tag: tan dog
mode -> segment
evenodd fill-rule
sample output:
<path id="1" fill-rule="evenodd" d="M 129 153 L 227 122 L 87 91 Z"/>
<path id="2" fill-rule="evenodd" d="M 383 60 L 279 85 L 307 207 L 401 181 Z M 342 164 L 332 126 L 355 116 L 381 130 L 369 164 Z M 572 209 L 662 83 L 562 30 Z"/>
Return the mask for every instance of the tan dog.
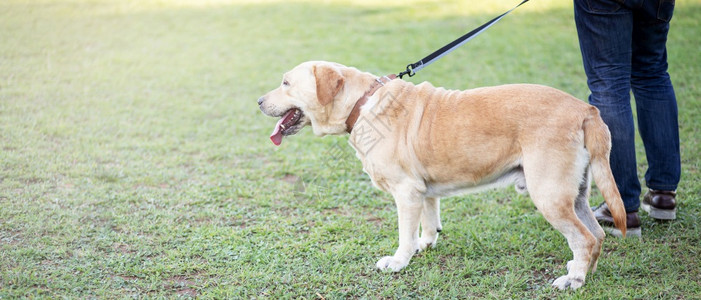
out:
<path id="1" fill-rule="evenodd" d="M 436 244 L 438 234 L 441 230 L 439 198 L 513 183 L 520 192 L 528 191 L 537 208 L 551 225 L 565 236 L 574 256 L 567 264 L 568 274 L 555 280 L 553 285 L 561 289 L 568 287 L 575 289 L 583 285 L 588 269 L 595 270 L 605 234 L 588 206 L 588 200 L 592 175 L 612 213 L 617 228 L 625 235 L 625 210 L 609 166 L 610 134 L 595 108 L 561 91 L 544 86 L 521 84 L 453 91 L 434 87 L 427 82 L 417 85 L 401 80 L 390 80 L 338 64 L 326 62 L 305 62 L 285 74 L 281 86 L 257 100 L 261 110 L 267 115 L 280 118 L 271 136 L 273 142 L 279 146 L 283 136 L 294 134 L 309 124 L 317 136 L 350 132 L 350 142 L 375 186 L 392 194 L 398 207 L 399 246 L 394 255 L 381 258 L 376 264 L 377 268 L 398 271 L 406 266 L 414 254 Z"/>

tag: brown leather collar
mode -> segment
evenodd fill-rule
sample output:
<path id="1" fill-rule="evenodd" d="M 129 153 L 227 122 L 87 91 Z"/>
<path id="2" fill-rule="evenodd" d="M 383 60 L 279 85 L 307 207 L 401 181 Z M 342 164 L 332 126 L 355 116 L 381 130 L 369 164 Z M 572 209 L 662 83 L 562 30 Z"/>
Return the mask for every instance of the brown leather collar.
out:
<path id="1" fill-rule="evenodd" d="M 346 131 L 350 134 L 359 116 L 360 112 L 360 107 L 364 105 L 371 96 L 380 88 L 391 81 L 398 77 L 394 74 L 389 75 L 380 77 L 375 79 L 375 80 L 368 90 L 364 93 L 362 97 L 358 99 L 351 111 L 351 112 L 346 121 Z"/>

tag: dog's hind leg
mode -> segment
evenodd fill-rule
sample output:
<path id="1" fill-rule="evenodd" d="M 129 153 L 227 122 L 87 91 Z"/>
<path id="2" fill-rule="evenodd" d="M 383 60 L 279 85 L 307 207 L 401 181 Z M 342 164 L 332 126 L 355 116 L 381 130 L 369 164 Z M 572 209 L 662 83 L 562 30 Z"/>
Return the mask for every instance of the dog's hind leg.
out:
<path id="1" fill-rule="evenodd" d="M 580 185 L 585 166 L 577 163 L 572 164 L 576 159 L 576 153 L 565 151 L 549 153 L 540 152 L 530 155 L 524 154 L 524 171 L 529 192 L 535 205 L 549 223 L 566 238 L 569 246 L 573 253 L 573 259 L 567 263 L 568 274 L 556 279 L 552 284 L 560 289 L 570 288 L 577 289 L 583 285 L 595 248 L 599 246 L 597 239 L 588 228 L 578 217 L 575 211 L 575 202 L 578 197 Z"/>
<path id="2" fill-rule="evenodd" d="M 590 268 L 591 272 L 595 272 L 596 270 L 598 259 L 602 248 L 602 244 L 605 236 L 605 233 L 595 218 L 588 201 L 590 196 L 591 184 L 591 172 L 589 167 L 587 166 L 584 176 L 579 188 L 579 193 L 575 201 L 575 211 L 578 217 L 595 237 L 597 241 L 597 245 L 592 254 L 592 259 L 590 263 Z"/>
<path id="3" fill-rule="evenodd" d="M 421 230 L 422 230 L 419 242 L 420 250 L 424 250 L 429 247 L 435 247 L 436 245 L 437 239 L 442 229 L 440 218 L 440 198 L 429 198 L 424 199 L 422 214 L 421 215 Z"/>
<path id="4" fill-rule="evenodd" d="M 416 188 L 417 184 L 406 182 L 403 184 L 396 184 L 391 192 L 396 202 L 398 217 L 399 241 L 399 246 L 393 256 L 388 256 L 384 257 L 377 262 L 376 267 L 381 270 L 389 269 L 396 272 L 407 266 L 410 260 L 414 254 L 420 251 L 418 232 L 419 227 L 419 223 L 424 206 L 425 198 Z"/>

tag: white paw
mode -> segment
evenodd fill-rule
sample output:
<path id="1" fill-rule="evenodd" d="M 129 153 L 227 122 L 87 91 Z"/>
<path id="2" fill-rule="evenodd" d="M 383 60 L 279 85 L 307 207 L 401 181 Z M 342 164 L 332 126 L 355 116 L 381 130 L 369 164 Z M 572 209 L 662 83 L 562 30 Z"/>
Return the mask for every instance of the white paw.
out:
<path id="1" fill-rule="evenodd" d="M 435 249 L 437 240 L 437 235 L 433 237 L 421 237 L 419 240 L 419 247 L 420 251 L 423 251 L 430 247 Z"/>
<path id="2" fill-rule="evenodd" d="M 516 179 L 515 184 L 514 186 L 516 191 L 520 194 L 528 194 L 528 191 L 526 182 L 525 177 L 524 178 L 522 174 L 520 177 Z"/>
<path id="3" fill-rule="evenodd" d="M 558 278 L 551 284 L 561 290 L 563 290 L 569 287 L 573 290 L 575 290 L 580 287 L 584 284 L 584 278 L 576 277 L 570 277 L 569 275 L 565 275 Z"/>
<path id="4" fill-rule="evenodd" d="M 408 265 L 409 261 L 409 259 L 397 259 L 393 256 L 387 256 L 382 258 L 376 263 L 376 267 L 380 270 L 390 270 L 394 272 L 397 272 Z"/>

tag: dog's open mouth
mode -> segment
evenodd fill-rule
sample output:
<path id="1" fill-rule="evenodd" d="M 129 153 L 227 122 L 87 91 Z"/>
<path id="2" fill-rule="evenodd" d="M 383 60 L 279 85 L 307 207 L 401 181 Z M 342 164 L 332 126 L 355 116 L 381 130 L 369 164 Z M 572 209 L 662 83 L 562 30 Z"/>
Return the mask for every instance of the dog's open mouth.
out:
<path id="1" fill-rule="evenodd" d="M 292 108 L 285 113 L 280 119 L 277 123 L 270 137 L 271 141 L 278 147 L 281 143 L 282 139 L 284 135 L 289 135 L 293 134 L 297 132 L 295 126 L 299 124 L 303 116 L 303 114 L 301 110 L 297 108 Z"/>

